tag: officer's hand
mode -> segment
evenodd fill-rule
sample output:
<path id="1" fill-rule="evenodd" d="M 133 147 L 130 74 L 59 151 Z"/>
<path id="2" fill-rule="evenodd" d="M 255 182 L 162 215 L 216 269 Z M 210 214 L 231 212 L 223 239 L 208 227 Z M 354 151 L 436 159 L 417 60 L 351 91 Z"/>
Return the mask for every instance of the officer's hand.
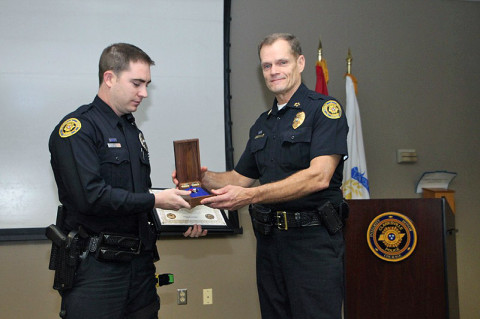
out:
<path id="1" fill-rule="evenodd" d="M 190 237 L 194 238 L 206 236 L 208 231 L 206 229 L 202 231 L 202 229 L 201 225 L 196 225 L 189 227 L 185 233 L 183 234 L 185 238 L 186 237 Z"/>
<path id="2" fill-rule="evenodd" d="M 188 191 L 184 191 L 176 189 L 167 189 L 160 192 L 154 194 L 155 196 L 155 208 L 159 208 L 169 210 L 178 210 L 184 208 L 190 209 L 191 208 L 188 202 L 180 196 L 183 195 L 188 195 L 192 192 Z"/>
<path id="3" fill-rule="evenodd" d="M 252 191 L 252 189 L 238 186 L 228 185 L 222 188 L 212 190 L 211 193 L 218 196 L 214 196 L 206 198 L 201 201 L 201 204 L 214 208 L 231 210 L 235 210 L 249 204 L 252 198 L 250 194 Z"/>

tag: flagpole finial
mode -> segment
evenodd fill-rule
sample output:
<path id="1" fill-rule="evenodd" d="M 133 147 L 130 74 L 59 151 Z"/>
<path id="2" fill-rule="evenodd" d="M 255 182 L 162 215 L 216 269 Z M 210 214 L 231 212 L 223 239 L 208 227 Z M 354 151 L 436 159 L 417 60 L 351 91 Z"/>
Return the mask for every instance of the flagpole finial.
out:
<path id="1" fill-rule="evenodd" d="M 317 59 L 319 63 L 322 59 L 322 45 L 321 40 L 319 40 L 318 51 L 318 59 Z"/>
<path id="2" fill-rule="evenodd" d="M 352 57 L 351 52 L 349 47 L 347 57 L 346 59 L 347 63 L 347 74 L 351 74 L 351 66 L 353 58 Z"/>

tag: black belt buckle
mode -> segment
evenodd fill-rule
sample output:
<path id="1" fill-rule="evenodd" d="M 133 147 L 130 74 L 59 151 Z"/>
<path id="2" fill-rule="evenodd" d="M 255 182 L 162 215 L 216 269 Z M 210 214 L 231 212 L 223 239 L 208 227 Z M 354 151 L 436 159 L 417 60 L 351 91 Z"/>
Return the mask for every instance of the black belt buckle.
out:
<path id="1" fill-rule="evenodd" d="M 276 220 L 277 228 L 280 230 L 288 230 L 287 212 L 285 211 L 277 211 L 276 214 Z"/>

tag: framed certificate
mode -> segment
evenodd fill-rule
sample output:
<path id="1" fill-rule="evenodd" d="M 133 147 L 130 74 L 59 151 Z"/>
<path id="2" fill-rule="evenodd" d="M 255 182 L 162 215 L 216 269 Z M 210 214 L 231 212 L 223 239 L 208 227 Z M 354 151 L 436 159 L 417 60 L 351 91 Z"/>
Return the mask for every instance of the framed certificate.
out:
<path id="1" fill-rule="evenodd" d="M 168 210 L 157 208 L 153 210 L 153 220 L 158 236 L 163 235 L 183 233 L 190 227 L 196 224 L 201 225 L 203 229 L 207 229 L 211 233 L 237 234 L 242 233 L 242 229 L 238 227 L 238 221 L 236 218 L 232 221 L 230 217 L 231 212 L 225 212 L 224 210 L 211 208 L 204 205 L 198 205 L 190 209 L 183 208 L 179 210 Z M 149 191 L 155 193 L 163 191 L 163 189 L 158 188 L 154 188 Z M 237 212 L 234 212 L 233 217 L 237 217 Z"/>

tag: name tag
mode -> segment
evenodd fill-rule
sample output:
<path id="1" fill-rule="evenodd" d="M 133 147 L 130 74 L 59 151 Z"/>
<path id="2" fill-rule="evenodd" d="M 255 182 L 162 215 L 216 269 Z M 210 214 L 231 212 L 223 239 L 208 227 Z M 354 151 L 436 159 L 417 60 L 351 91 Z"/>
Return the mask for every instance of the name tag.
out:
<path id="1" fill-rule="evenodd" d="M 108 148 L 121 148 L 121 143 L 107 143 Z"/>

